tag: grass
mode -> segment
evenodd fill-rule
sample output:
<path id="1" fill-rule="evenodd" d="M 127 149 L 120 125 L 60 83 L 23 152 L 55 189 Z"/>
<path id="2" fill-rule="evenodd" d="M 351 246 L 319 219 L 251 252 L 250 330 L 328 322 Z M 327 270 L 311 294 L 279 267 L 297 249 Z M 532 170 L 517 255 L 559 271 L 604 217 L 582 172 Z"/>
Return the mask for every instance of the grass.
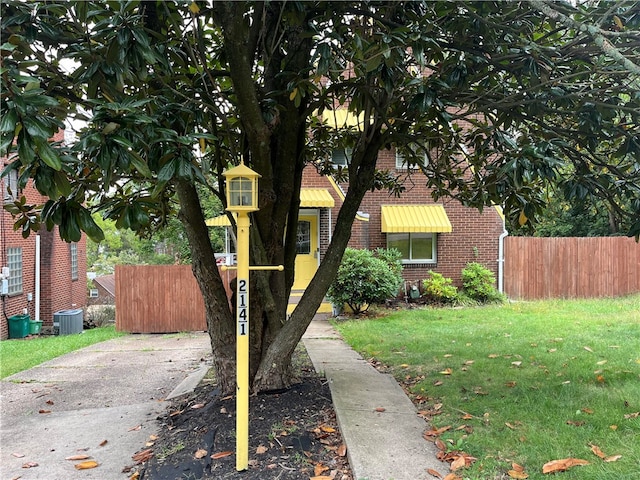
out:
<path id="1" fill-rule="evenodd" d="M 87 346 L 124 335 L 124 333 L 116 332 L 115 326 L 109 326 L 86 330 L 80 334 L 57 336 L 30 337 L 25 339 L 19 339 L 7 340 L 0 342 L 0 378 L 4 378 L 15 373 L 25 370 L 62 355 Z"/>
<path id="2" fill-rule="evenodd" d="M 340 322 L 335 325 L 347 341 L 366 358 L 374 358 L 389 367 L 390 371 L 408 390 L 420 409 L 428 410 L 441 403 L 440 413 L 429 418 L 433 427 L 452 427 L 440 436 L 450 450 L 460 449 L 478 459 L 472 466 L 457 474 L 466 480 L 507 479 L 512 462 L 523 465 L 530 480 L 550 478 L 542 473 L 542 466 L 549 461 L 572 457 L 588 460 L 590 465 L 574 467 L 561 474 L 563 480 L 628 480 L 640 478 L 640 304 L 640 295 L 611 299 L 522 302 L 489 307 L 398 311 L 379 318 Z M 590 451 L 595 444 L 608 456 L 621 455 L 617 461 L 605 462 Z"/>

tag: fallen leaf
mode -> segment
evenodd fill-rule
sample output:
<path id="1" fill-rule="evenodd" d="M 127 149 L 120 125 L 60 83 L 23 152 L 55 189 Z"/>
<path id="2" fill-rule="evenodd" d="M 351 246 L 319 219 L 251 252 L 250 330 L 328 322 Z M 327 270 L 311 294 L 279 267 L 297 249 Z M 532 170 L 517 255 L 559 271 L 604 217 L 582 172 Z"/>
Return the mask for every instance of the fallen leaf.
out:
<path id="1" fill-rule="evenodd" d="M 595 445 L 591 445 L 591 451 L 597 456 L 602 459 L 606 458 L 606 456 L 599 447 Z"/>
<path id="2" fill-rule="evenodd" d="M 136 462 L 138 463 L 142 463 L 149 460 L 153 455 L 153 451 L 150 449 L 145 449 L 132 455 L 132 459 Z"/>
<path id="3" fill-rule="evenodd" d="M 434 386 L 439 386 L 443 385 L 443 382 L 439 380 L 433 383 Z"/>
<path id="4" fill-rule="evenodd" d="M 127 431 L 137 431 L 141 430 L 142 426 L 141 425 L 137 425 L 137 426 L 132 427 Z"/>
<path id="5" fill-rule="evenodd" d="M 49 405 L 54 405 L 54 402 L 51 400 L 47 400 L 45 403 Z"/>
<path id="6" fill-rule="evenodd" d="M 79 470 L 90 469 L 91 469 L 95 468 L 99 466 L 98 462 L 97 462 L 93 460 L 89 460 L 75 465 L 75 468 Z"/>
<path id="7" fill-rule="evenodd" d="M 16 452 L 12 453 L 12 457 L 13 456 L 17 458 L 21 458 L 25 457 L 25 455 L 21 453 L 14 453 Z"/>
<path id="8" fill-rule="evenodd" d="M 450 470 L 455 471 L 465 467 L 466 465 L 466 461 L 464 456 L 459 456 L 451 463 Z"/>
<path id="9" fill-rule="evenodd" d="M 100 448 L 101 447 L 105 446 L 108 442 L 108 440 L 104 439 L 106 440 L 101 441 L 99 444 Z"/>
<path id="10" fill-rule="evenodd" d="M 583 421 L 576 421 L 568 420 L 566 423 L 566 424 L 576 426 L 582 426 L 586 423 Z"/>
<path id="11" fill-rule="evenodd" d="M 328 476 L 321 476 L 323 475 L 319 476 L 310 477 L 310 480 L 333 480 L 332 477 Z"/>
<path id="12" fill-rule="evenodd" d="M 51 410 L 40 409 L 39 412 L 41 414 L 50 414 L 51 412 Z"/>
<path id="13" fill-rule="evenodd" d="M 211 455 L 211 458 L 214 459 L 218 459 L 227 457 L 233 455 L 234 452 L 232 451 L 225 451 L 221 452 L 218 452 Z"/>
<path id="14" fill-rule="evenodd" d="M 326 433 L 334 433 L 336 430 L 330 426 L 322 425 L 320 426 L 320 430 Z"/>
<path id="15" fill-rule="evenodd" d="M 464 420 L 469 420 L 474 418 L 474 416 L 469 413 L 464 413 L 464 415 L 460 418 Z"/>
<path id="16" fill-rule="evenodd" d="M 621 455 L 613 455 L 605 458 L 604 459 L 605 462 L 613 462 L 618 460 L 623 456 Z"/>
<path id="17" fill-rule="evenodd" d="M 385 411 L 387 410 L 383 407 L 377 407 L 375 410 L 375 411 L 380 413 Z"/>
<path id="18" fill-rule="evenodd" d="M 435 470 L 429 468 L 428 470 L 427 468 L 427 473 L 428 473 L 433 476 L 441 479 L 443 478 L 441 474 Z"/>
<path id="19" fill-rule="evenodd" d="M 451 368 L 447 368 L 444 370 L 439 372 L 440 374 L 445 375 L 450 375 L 454 372 L 453 371 Z"/>
<path id="20" fill-rule="evenodd" d="M 505 385 L 506 386 L 510 388 L 512 388 L 516 386 L 516 382 L 514 381 L 508 381 L 510 382 L 506 382 Z"/>
<path id="21" fill-rule="evenodd" d="M 468 360 L 464 362 L 464 365 L 471 365 L 475 363 L 475 361 L 473 360 Z"/>
<path id="22" fill-rule="evenodd" d="M 595 411 L 589 408 L 586 407 L 581 409 L 582 412 L 588 414 L 593 414 L 594 412 Z"/>
<path id="23" fill-rule="evenodd" d="M 507 472 L 510 478 L 521 480 L 528 479 L 529 475 L 523 471 L 511 470 Z"/>
<path id="24" fill-rule="evenodd" d="M 26 469 L 31 468 L 37 467 L 40 465 L 36 462 L 27 462 L 22 465 L 22 468 Z"/>
<path id="25" fill-rule="evenodd" d="M 575 466 L 587 465 L 590 463 L 585 460 L 574 458 L 565 458 L 567 459 L 554 460 L 549 462 L 544 465 L 542 470 L 544 475 L 545 474 L 566 471 L 566 470 Z"/>
<path id="26" fill-rule="evenodd" d="M 196 459 L 200 459 L 205 457 L 207 454 L 207 450 L 205 449 L 199 449 L 195 452 L 194 456 Z"/>
<path id="27" fill-rule="evenodd" d="M 319 463 L 314 466 L 314 474 L 316 477 L 319 476 L 330 468 L 326 466 Z"/>
<path id="28" fill-rule="evenodd" d="M 140 476 L 140 471 L 136 471 L 130 478 L 129 476 L 129 480 L 139 480 Z"/>
<path id="29" fill-rule="evenodd" d="M 452 473 L 450 473 L 446 475 L 443 480 L 462 480 L 462 478 Z"/>
<path id="30" fill-rule="evenodd" d="M 607 360 L 600 360 L 602 361 L 598 361 L 597 364 L 598 365 L 603 365 L 607 363 L 609 361 Z"/>
<path id="31" fill-rule="evenodd" d="M 258 455 L 266 453 L 268 450 L 268 448 L 267 447 L 263 445 L 259 445 L 256 449 L 256 454 L 258 454 Z"/>
<path id="32" fill-rule="evenodd" d="M 488 358 L 495 359 L 493 358 L 497 358 L 500 356 L 497 354 L 490 354 L 489 353 Z"/>
<path id="33" fill-rule="evenodd" d="M 522 361 L 513 361 L 515 362 L 511 362 L 511 365 L 518 367 L 520 367 L 522 363 Z"/>
<path id="34" fill-rule="evenodd" d="M 640 417 L 640 412 L 633 412 L 635 413 L 625 414 L 624 417 L 626 419 L 632 419 Z"/>
<path id="35" fill-rule="evenodd" d="M 437 448 L 441 451 L 445 451 L 447 450 L 447 446 L 446 445 L 441 439 L 437 438 L 436 438 L 435 442 L 434 442 Z"/>
<path id="36" fill-rule="evenodd" d="M 342 457 L 346 456 L 347 451 L 347 447 L 346 444 L 342 443 L 338 448 L 336 452 L 338 456 Z"/>
<path id="37" fill-rule="evenodd" d="M 204 407 L 206 405 L 203 403 L 197 403 L 199 404 L 195 404 L 190 407 L 192 409 L 199 409 Z"/>
<path id="38" fill-rule="evenodd" d="M 524 467 L 514 462 L 513 464 L 512 462 L 512 469 L 515 471 L 519 472 L 523 472 L 525 471 Z"/>
<path id="39" fill-rule="evenodd" d="M 65 460 L 76 461 L 81 460 L 85 460 L 91 458 L 89 455 L 83 454 L 76 454 L 78 455 L 73 455 L 65 458 Z"/>
<path id="40" fill-rule="evenodd" d="M 404 369 L 410 368 L 409 367 L 410 365 L 408 364 L 401 364 L 400 367 Z"/>
<path id="41" fill-rule="evenodd" d="M 586 346 L 582 347 L 587 351 L 593 353 L 593 351 L 590 347 Z"/>
<path id="42" fill-rule="evenodd" d="M 609 428 L 614 431 L 618 429 L 618 426 L 616 425 L 610 425 L 610 427 Z"/>

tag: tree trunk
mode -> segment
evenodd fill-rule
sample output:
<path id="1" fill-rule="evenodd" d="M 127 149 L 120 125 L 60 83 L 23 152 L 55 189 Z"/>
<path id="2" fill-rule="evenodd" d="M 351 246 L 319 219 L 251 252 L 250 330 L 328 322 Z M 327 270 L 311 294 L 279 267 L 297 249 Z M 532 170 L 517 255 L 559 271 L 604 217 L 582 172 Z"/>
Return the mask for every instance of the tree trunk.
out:
<path id="1" fill-rule="evenodd" d="M 212 348 L 216 377 L 219 386 L 224 394 L 230 394 L 235 393 L 236 386 L 235 349 L 235 319 L 231 312 L 225 288 L 217 266 L 196 188 L 189 181 L 177 181 L 177 191 L 180 204 L 179 218 L 184 226 L 191 250 L 192 262 L 192 270 L 200 288 L 204 301 L 208 331 Z"/>

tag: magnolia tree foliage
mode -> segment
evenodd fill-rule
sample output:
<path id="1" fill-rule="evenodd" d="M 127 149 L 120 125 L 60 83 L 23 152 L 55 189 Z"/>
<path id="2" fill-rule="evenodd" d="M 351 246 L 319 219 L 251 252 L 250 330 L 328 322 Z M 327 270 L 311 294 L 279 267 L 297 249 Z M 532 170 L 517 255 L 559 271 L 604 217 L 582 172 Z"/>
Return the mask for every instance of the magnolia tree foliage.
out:
<path id="1" fill-rule="evenodd" d="M 22 187 L 32 177 L 38 190 L 50 199 L 42 207 L 19 201 L 9 206 L 23 232 L 56 225 L 64 239 L 77 240 L 83 231 L 98 241 L 103 235 L 90 213 L 98 212 L 121 227 L 141 232 L 159 229 L 174 215 L 182 222 L 190 245 L 194 274 L 202 290 L 218 376 L 223 390 L 234 391 L 234 321 L 214 259 L 199 194 L 204 188 L 224 202 L 223 170 L 241 159 L 260 174 L 259 211 L 251 215 L 251 263 L 286 266 L 284 272 L 252 272 L 250 374 L 256 391 L 290 384 L 290 356 L 326 292 L 340 264 L 361 199 L 369 189 L 385 188 L 399 195 L 409 182 L 423 182 L 433 188 L 434 198 L 451 197 L 476 208 L 502 203 L 511 222 L 529 222 L 544 207 L 546 187 L 553 185 L 569 199 L 600 198 L 619 215 L 629 218 L 629 235 L 640 233 L 639 103 L 640 6 L 634 1 L 547 2 L 405 2 L 59 1 L 2 1 L 0 148 L 12 159 L 5 172 L 16 170 Z M 303 167 L 350 181 L 327 254 L 294 312 L 288 319 L 285 309 L 293 281 L 298 208 Z M 375 168 L 379 150 L 394 146 L 405 148 L 416 167 L 408 180 Z M 48 141 L 69 119 L 87 122 L 73 142 L 62 146 Z M 333 170 L 325 162 L 332 147 L 349 147 L 354 150 L 347 169 Z M 341 105 L 362 120 L 358 126 L 345 127 L 326 113 Z"/>

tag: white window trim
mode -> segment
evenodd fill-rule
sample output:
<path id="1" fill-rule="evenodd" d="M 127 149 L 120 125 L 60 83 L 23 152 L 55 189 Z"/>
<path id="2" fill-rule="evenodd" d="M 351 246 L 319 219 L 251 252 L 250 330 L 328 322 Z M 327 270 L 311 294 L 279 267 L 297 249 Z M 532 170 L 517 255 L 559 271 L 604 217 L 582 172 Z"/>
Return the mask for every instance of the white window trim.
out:
<path id="1" fill-rule="evenodd" d="M 414 259 L 412 258 L 406 259 L 404 258 L 400 260 L 403 265 L 433 265 L 437 263 L 437 233 L 431 233 L 432 239 L 432 259 Z M 410 255 L 412 247 L 411 238 L 412 233 L 408 232 L 398 232 L 396 233 L 407 235 L 409 236 L 409 241 Z M 387 248 L 390 248 L 388 244 L 388 232 L 387 235 Z"/>
<path id="2" fill-rule="evenodd" d="M 23 254 L 22 247 L 9 247 L 7 250 L 7 265 L 10 269 L 10 273 L 8 281 L 8 296 L 23 294 L 23 271 L 24 267 L 23 262 Z"/>
<path id="3" fill-rule="evenodd" d="M 75 243 L 70 243 L 70 254 L 71 280 L 73 281 L 78 280 L 78 256 L 77 243 L 73 242 Z"/>
<path id="4" fill-rule="evenodd" d="M 17 200 L 18 196 L 18 173 L 16 170 L 12 170 L 3 178 L 3 200 L 11 202 Z"/>
<path id="5" fill-rule="evenodd" d="M 407 162 L 402 154 L 396 146 L 395 155 L 395 166 L 396 170 L 418 170 L 419 166 L 414 164 L 410 168 Z M 425 152 L 423 156 L 423 166 L 426 166 L 428 163 L 428 158 Z"/>
<path id="6" fill-rule="evenodd" d="M 344 147 L 346 148 L 337 148 L 332 150 L 331 153 L 331 162 L 332 166 L 337 167 L 348 167 L 351 162 L 352 155 L 353 153 L 353 149 L 348 147 Z M 346 163 L 335 163 L 334 160 L 334 152 L 338 150 L 342 150 L 344 152 L 345 162 Z"/>
<path id="7" fill-rule="evenodd" d="M 93 288 L 89 290 L 91 291 L 90 292 L 89 297 L 92 298 L 98 298 L 99 296 L 99 290 L 94 288 Z"/>

